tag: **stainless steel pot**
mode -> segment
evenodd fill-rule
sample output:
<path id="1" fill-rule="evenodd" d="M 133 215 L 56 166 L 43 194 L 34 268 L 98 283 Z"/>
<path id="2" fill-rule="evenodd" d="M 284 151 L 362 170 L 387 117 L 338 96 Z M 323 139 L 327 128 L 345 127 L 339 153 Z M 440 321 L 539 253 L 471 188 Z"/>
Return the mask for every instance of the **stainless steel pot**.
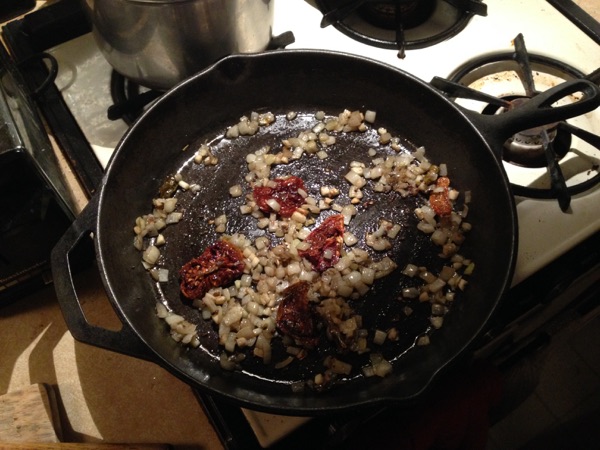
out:
<path id="1" fill-rule="evenodd" d="M 182 80 L 229 54 L 261 52 L 266 49 L 272 37 L 273 9 L 272 0 L 83 0 L 93 26 L 93 35 L 106 59 L 117 72 L 142 85 L 161 90 L 167 90 Z"/>

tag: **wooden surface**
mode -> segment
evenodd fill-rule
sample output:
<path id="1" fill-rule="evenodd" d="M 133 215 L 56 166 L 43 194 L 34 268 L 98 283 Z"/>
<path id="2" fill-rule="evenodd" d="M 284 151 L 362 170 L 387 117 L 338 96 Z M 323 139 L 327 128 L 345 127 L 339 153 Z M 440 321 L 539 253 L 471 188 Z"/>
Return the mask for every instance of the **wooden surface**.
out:
<path id="1" fill-rule="evenodd" d="M 55 427 L 55 423 L 60 423 L 54 419 L 56 409 L 53 395 L 44 384 L 35 384 L 28 387 L 0 396 L 0 442 L 11 442 L 15 443 L 26 442 L 41 442 L 54 443 L 59 442 L 60 427 Z"/>
<path id="2" fill-rule="evenodd" d="M 34 384 L 25 388 L 4 394 L 0 398 L 0 450 L 167 450 L 171 448 L 168 444 L 117 444 L 95 443 L 60 443 L 61 430 L 54 393 L 49 386 L 42 384 Z"/>
<path id="3" fill-rule="evenodd" d="M 3 306 L 0 313 L 0 395 L 26 389 L 33 383 L 42 383 L 51 387 L 56 396 L 62 429 L 61 442 L 93 444 L 102 443 L 125 444 L 169 444 L 175 450 L 223 450 L 220 441 L 191 388 L 159 365 L 75 341 L 69 332 L 58 304 L 53 286 L 47 287 L 17 302 Z M 86 316 L 90 323 L 103 328 L 115 329 L 115 323 L 120 323 L 103 289 L 101 279 L 95 268 L 79 272 L 74 277 Z M 4 438 L 0 432 L 0 440 L 14 443 Z"/>
<path id="4" fill-rule="evenodd" d="M 0 450 L 169 450 L 171 447 L 167 445 L 157 444 L 109 444 L 63 443 L 4 443 L 0 442 Z"/>

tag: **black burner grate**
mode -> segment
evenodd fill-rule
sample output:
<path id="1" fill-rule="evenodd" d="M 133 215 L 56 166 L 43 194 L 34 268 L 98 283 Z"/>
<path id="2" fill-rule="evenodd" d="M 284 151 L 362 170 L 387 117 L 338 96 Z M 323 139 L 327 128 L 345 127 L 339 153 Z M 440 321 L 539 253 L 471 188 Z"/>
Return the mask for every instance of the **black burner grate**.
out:
<path id="1" fill-rule="evenodd" d="M 454 36 L 464 29 L 474 15 L 487 16 L 487 7 L 481 0 L 397 0 L 389 1 L 357 0 L 317 0 L 318 9 L 323 13 L 321 27 L 332 25 L 342 33 L 362 43 L 376 47 L 397 50 L 399 58 L 404 58 L 407 50 L 425 48 L 441 42 Z"/>
<path id="2" fill-rule="evenodd" d="M 482 101 L 488 105 L 483 108 L 482 114 L 497 114 L 505 108 L 505 103 L 514 102 L 515 98 L 497 98 L 468 87 L 471 82 L 500 72 L 508 67 L 514 68 L 525 90 L 524 100 L 538 94 L 533 80 L 535 71 L 561 75 L 565 80 L 597 77 L 598 70 L 588 76 L 561 62 L 544 56 L 529 54 L 526 49 L 523 36 L 519 35 L 515 40 L 515 52 L 494 54 L 474 59 L 461 66 L 445 80 L 440 78 L 433 78 L 432 85 L 441 90 L 454 99 L 470 99 Z M 557 199 L 562 210 L 567 212 L 572 196 L 587 191 L 600 183 L 600 173 L 584 181 L 568 187 L 558 161 L 570 151 L 571 136 L 576 136 L 597 150 L 596 160 L 600 158 L 600 137 L 586 130 L 562 121 L 539 130 L 537 136 L 531 139 L 537 141 L 537 153 L 530 156 L 516 155 L 513 151 L 515 142 L 524 140 L 516 135 L 505 144 L 504 159 L 509 162 L 532 167 L 548 167 L 551 188 L 530 187 L 511 183 L 511 187 L 515 195 L 540 199 Z M 597 166 L 590 169 L 598 170 Z"/>

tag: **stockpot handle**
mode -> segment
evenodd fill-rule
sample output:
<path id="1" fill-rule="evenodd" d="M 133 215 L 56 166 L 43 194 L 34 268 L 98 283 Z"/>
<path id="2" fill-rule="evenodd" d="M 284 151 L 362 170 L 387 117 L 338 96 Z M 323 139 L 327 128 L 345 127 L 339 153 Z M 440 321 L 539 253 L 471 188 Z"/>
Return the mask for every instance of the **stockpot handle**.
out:
<path id="1" fill-rule="evenodd" d="M 593 82 L 583 79 L 579 79 L 564 82 L 538 94 L 514 109 L 508 109 L 504 113 L 495 115 L 486 115 L 458 106 L 490 142 L 499 144 L 500 149 L 506 139 L 521 131 L 552 123 L 566 120 L 570 118 L 585 114 L 600 106 L 600 87 Z M 575 95 L 581 92 L 581 98 L 574 102 L 553 107 L 552 104 L 566 97 Z"/>
<path id="2" fill-rule="evenodd" d="M 132 329 L 119 312 L 113 307 L 123 326 L 118 330 L 111 330 L 90 324 L 86 318 L 74 283 L 72 262 L 70 258 L 81 241 L 95 233 L 95 221 L 98 209 L 98 199 L 96 194 L 81 213 L 74 221 L 54 247 L 51 253 L 51 266 L 54 284 L 59 304 L 68 327 L 75 340 L 120 353 L 154 362 L 156 359 L 149 348 Z"/>

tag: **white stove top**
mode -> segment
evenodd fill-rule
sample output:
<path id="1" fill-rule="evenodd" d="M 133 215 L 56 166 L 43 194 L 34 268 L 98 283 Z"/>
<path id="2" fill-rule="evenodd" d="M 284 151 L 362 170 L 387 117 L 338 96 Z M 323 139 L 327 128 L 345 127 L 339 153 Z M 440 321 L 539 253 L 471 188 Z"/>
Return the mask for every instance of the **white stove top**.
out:
<path id="1" fill-rule="evenodd" d="M 486 0 L 488 16 L 474 16 L 463 31 L 448 40 L 423 49 L 407 50 L 405 59 L 398 59 L 396 50 L 376 48 L 359 42 L 345 35 L 332 26 L 320 29 L 322 14 L 312 2 L 297 0 L 274 0 L 274 36 L 292 30 L 296 41 L 287 48 L 310 49 L 327 49 L 361 55 L 384 62 L 404 70 L 428 82 L 435 76 L 447 77 L 459 66 L 472 58 L 495 53 L 513 51 L 513 40 L 519 33 L 523 34 L 529 52 L 558 59 L 586 74 L 600 67 L 600 46 L 596 43 L 544 0 Z M 59 61 L 59 73 L 57 83 L 102 165 L 106 166 L 114 148 L 127 128 L 123 121 L 112 122 L 106 118 L 106 110 L 112 103 L 108 89 L 111 68 L 98 51 L 91 36 L 87 35 L 55 48 L 52 52 Z M 563 213 L 555 200 L 517 199 L 519 230 L 519 250 L 513 285 L 523 280 L 586 238 L 600 230 L 600 186 L 572 198 L 570 211 Z M 525 169 L 504 163 L 511 182 L 527 185 L 537 183 L 547 169 Z M 571 147 L 576 148 L 583 154 L 584 167 L 598 166 L 600 154 L 574 138 Z M 600 135 L 600 111 L 597 110 L 572 123 Z M 567 184 L 595 175 L 597 169 L 588 169 L 581 173 L 564 172 L 569 176 Z M 552 83 L 561 81 L 545 78 L 539 83 Z M 561 163 L 569 159 L 582 157 L 570 153 Z"/>
<path id="2" fill-rule="evenodd" d="M 520 32 L 524 35 L 529 51 L 556 58 L 589 73 L 600 66 L 600 54 L 598 45 L 544 0 L 484 0 L 487 7 L 487 16 L 474 16 L 465 29 L 450 39 L 427 48 L 408 50 L 405 59 L 399 59 L 395 50 L 382 49 L 361 43 L 343 34 L 332 26 L 321 29 L 319 25 L 322 15 L 312 1 L 275 0 L 274 35 L 292 30 L 296 39 L 288 48 L 331 49 L 361 55 L 385 62 L 407 71 L 428 82 L 435 76 L 447 76 L 458 66 L 473 57 L 512 50 L 512 41 Z"/>

